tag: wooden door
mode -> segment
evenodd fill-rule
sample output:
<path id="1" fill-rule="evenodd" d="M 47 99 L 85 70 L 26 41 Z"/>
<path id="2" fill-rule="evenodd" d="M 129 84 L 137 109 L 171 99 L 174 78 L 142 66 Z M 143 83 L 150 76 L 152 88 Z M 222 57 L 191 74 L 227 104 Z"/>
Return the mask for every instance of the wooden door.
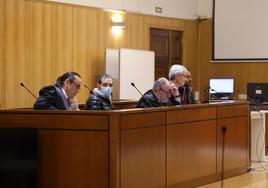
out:
<path id="1" fill-rule="evenodd" d="M 169 68 L 174 64 L 182 64 L 182 38 L 183 34 L 182 31 L 176 31 L 163 29 L 151 28 L 150 31 L 150 50 L 154 51 L 155 53 L 155 79 L 156 79 L 163 76 L 164 77 L 168 77 Z"/>

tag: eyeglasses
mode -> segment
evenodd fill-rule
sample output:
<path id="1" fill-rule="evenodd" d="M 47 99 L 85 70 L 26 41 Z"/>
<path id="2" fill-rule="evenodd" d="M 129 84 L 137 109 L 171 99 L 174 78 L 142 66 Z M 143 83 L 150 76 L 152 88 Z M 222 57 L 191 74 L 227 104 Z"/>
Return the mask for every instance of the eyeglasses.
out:
<path id="1" fill-rule="evenodd" d="M 102 83 L 101 85 L 105 87 L 109 87 L 107 86 L 112 87 L 113 87 L 113 84 L 111 83 Z"/>
<path id="2" fill-rule="evenodd" d="M 160 91 L 164 92 L 166 95 L 169 95 L 171 91 L 172 90 L 167 91 L 163 90 L 164 89 L 160 88 Z"/>
<path id="3" fill-rule="evenodd" d="M 80 89 L 81 87 L 81 85 L 74 82 L 72 82 L 76 87 L 76 89 Z"/>

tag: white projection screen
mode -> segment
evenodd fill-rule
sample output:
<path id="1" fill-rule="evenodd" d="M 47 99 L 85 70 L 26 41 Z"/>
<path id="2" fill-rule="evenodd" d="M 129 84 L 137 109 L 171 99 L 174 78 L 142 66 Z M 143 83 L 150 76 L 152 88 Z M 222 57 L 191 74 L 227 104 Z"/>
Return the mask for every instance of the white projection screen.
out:
<path id="1" fill-rule="evenodd" d="M 214 0 L 213 19 L 213 58 L 212 62 L 223 61 L 241 61 L 239 62 L 248 61 L 268 61 L 268 0 Z"/>

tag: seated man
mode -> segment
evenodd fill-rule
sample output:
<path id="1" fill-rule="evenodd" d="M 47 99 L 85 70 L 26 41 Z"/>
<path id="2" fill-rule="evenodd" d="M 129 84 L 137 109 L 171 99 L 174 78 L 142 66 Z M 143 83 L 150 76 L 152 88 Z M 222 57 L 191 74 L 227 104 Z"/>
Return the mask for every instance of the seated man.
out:
<path id="1" fill-rule="evenodd" d="M 181 100 L 181 104 L 193 104 L 194 102 L 194 100 L 193 95 L 191 82 L 192 82 L 191 74 L 189 70 L 188 69 L 185 75 L 186 75 L 186 80 L 184 86 L 181 86 L 179 89 L 180 96 L 182 96 Z"/>
<path id="2" fill-rule="evenodd" d="M 171 84 L 166 78 L 162 77 L 155 81 L 155 82 L 153 86 L 153 89 L 147 91 L 141 98 L 138 102 L 136 106 L 138 108 L 158 107 L 161 106 L 170 106 L 173 104 L 171 103 L 170 103 L 169 99 L 171 92 L 170 93 L 171 88 Z"/>
<path id="3" fill-rule="evenodd" d="M 92 95 L 88 99 L 86 102 L 85 107 L 85 109 L 92 110 L 110 110 L 114 109 L 114 107 L 112 103 L 112 95 L 113 85 L 113 81 L 111 76 L 107 74 L 102 74 L 104 75 L 100 76 L 97 82 L 97 88 L 94 88 L 93 92 L 91 92 Z"/>
<path id="4" fill-rule="evenodd" d="M 181 103 L 182 96 L 180 95 L 179 90 L 180 87 L 184 86 L 186 79 L 187 68 L 182 65 L 175 64 L 170 68 L 169 73 L 169 80 L 176 86 L 171 91 L 172 96 L 171 94 L 170 100 L 173 105 L 180 105 Z"/>
<path id="5" fill-rule="evenodd" d="M 39 91 L 39 96 L 36 101 L 34 105 L 34 109 L 39 109 L 58 110 L 72 110 L 69 100 L 71 100 L 76 97 L 77 94 L 80 89 L 81 82 L 81 78 L 79 74 L 75 72 L 67 72 L 58 78 L 56 83 L 57 84 L 44 87 Z"/>

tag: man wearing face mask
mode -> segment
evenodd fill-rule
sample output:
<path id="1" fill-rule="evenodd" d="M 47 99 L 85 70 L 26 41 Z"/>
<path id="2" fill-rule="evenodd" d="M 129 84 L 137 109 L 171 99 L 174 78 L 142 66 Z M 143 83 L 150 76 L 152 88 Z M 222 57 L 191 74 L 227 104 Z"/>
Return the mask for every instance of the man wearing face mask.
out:
<path id="1" fill-rule="evenodd" d="M 171 90 L 171 84 L 166 78 L 162 77 L 155 81 L 155 82 L 153 86 L 153 89 L 147 91 L 141 98 L 138 102 L 136 106 L 138 108 L 147 108 L 151 107 L 168 106 L 172 106 L 172 104 L 169 100 L 171 93 L 170 88 Z"/>
<path id="2" fill-rule="evenodd" d="M 102 74 L 104 75 L 100 76 L 97 82 L 97 88 L 94 88 L 94 89 L 91 96 L 90 96 L 86 102 L 85 107 L 85 109 L 92 110 L 110 110 L 114 109 L 114 107 L 112 103 L 112 99 L 113 81 L 111 76 L 107 74 Z"/>

